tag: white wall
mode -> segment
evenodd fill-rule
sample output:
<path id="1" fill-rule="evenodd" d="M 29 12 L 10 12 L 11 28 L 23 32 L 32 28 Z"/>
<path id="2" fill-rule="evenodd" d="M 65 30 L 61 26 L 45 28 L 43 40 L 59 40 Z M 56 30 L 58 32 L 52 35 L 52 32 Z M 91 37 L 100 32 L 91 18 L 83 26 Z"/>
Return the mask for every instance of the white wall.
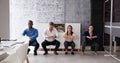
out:
<path id="1" fill-rule="evenodd" d="M 10 16 L 11 21 L 26 21 L 30 20 L 37 21 L 41 23 L 46 23 L 52 21 L 54 21 L 56 23 L 64 23 L 64 0 L 10 0 L 10 14 L 11 18 Z"/>
<path id="2" fill-rule="evenodd" d="M 3 38 L 9 38 L 9 0 L 0 0 L 0 37 Z"/>
<path id="3" fill-rule="evenodd" d="M 9 33 L 10 30 L 9 30 L 10 28 L 9 28 L 9 0 L 0 0 L 0 37 L 3 37 L 3 38 L 9 38 L 9 35 L 10 33 Z M 25 18 L 26 20 L 24 20 L 27 22 L 28 20 L 31 19 L 31 20 L 36 21 L 34 20 L 34 17 L 32 17 L 30 16 L 30 18 L 27 18 L 27 19 Z M 81 3 L 83 3 L 84 5 L 86 5 L 86 3 L 83 3 L 83 2 L 85 2 L 85 1 L 80 0 Z M 23 26 L 26 25 L 27 23 L 24 23 L 20 25 L 20 24 L 18 26 L 24 25 Z M 82 25 L 85 25 L 87 22 L 86 23 L 83 23 L 81 21 Z M 87 6 L 85 6 L 85 11 L 87 8 L 86 8 Z M 82 28 L 82 30 L 86 29 L 86 28 Z M 22 2 L 23 0 L 18 0 Z M 11 24 L 14 26 L 14 23 Z M 85 12 L 81 12 L 80 14 Z M 21 32 L 22 30 L 17 32 Z M 85 20 L 82 21 L 85 22 Z M 22 21 L 18 23 L 21 23 Z M 83 5 L 82 7 L 84 7 Z M 87 10 L 88 12 L 89 10 Z M 24 18 L 25 16 L 23 16 Z M 69 20 L 67 22 L 69 22 Z M 66 4 L 66 3 L 63 3 Z M 80 22 L 80 21 L 77 21 Z M 88 2 L 89 3 L 89 1 Z M 18 13 L 16 12 L 16 13 Z M 69 1 L 69 0 L 68 0 Z M 19 2 L 20 3 L 20 2 Z M 79 3 L 78 3 L 79 4 Z M 81 5 L 82 5 L 82 4 Z M 88 8 L 89 9 L 89 8 Z M 22 12 L 22 11 L 21 11 Z M 33 19 L 32 18 L 33 18 Z M 86 19 L 86 18 L 85 18 Z M 80 19 L 81 20 L 81 19 Z M 74 21 L 73 22 L 74 22 Z M 76 21 L 75 21 L 76 22 Z M 84 27 L 84 26 L 83 26 Z M 86 27 L 86 26 L 85 26 Z M 12 31 L 11 32 L 12 32 Z"/>

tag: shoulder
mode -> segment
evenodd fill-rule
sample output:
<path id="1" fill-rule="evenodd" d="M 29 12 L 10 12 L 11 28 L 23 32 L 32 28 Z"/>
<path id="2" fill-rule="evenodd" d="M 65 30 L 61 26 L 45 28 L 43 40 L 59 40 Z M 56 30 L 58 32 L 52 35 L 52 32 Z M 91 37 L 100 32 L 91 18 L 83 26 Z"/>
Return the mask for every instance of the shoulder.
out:
<path id="1" fill-rule="evenodd" d="M 96 31 L 94 31 L 94 33 L 99 33 Z"/>
<path id="2" fill-rule="evenodd" d="M 99 33 L 95 31 L 93 33 L 98 35 Z"/>
<path id="3" fill-rule="evenodd" d="M 32 29 L 38 31 L 38 29 L 34 28 Z"/>
<path id="4" fill-rule="evenodd" d="M 67 35 L 67 32 L 65 32 L 64 35 Z"/>
<path id="5" fill-rule="evenodd" d="M 28 31 L 30 29 L 27 28 L 23 31 Z"/>
<path id="6" fill-rule="evenodd" d="M 88 31 L 85 31 L 83 34 L 83 36 L 87 36 L 89 34 Z"/>
<path id="7" fill-rule="evenodd" d="M 74 34 L 73 32 L 72 36 L 76 36 L 75 32 Z"/>
<path id="8" fill-rule="evenodd" d="M 44 32 L 49 31 L 49 28 L 48 27 L 44 29 Z"/>

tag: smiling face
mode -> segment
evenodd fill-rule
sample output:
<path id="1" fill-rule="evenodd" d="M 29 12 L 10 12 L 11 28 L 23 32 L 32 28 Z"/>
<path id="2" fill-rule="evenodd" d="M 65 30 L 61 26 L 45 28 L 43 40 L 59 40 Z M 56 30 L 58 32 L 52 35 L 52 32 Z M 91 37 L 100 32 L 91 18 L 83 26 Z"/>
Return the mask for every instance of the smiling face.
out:
<path id="1" fill-rule="evenodd" d="M 68 25 L 67 30 L 67 35 L 72 35 L 73 34 L 72 30 L 72 26 L 70 25 Z"/>
<path id="2" fill-rule="evenodd" d="M 67 29 L 68 32 L 71 32 L 72 30 L 72 26 L 68 26 Z"/>

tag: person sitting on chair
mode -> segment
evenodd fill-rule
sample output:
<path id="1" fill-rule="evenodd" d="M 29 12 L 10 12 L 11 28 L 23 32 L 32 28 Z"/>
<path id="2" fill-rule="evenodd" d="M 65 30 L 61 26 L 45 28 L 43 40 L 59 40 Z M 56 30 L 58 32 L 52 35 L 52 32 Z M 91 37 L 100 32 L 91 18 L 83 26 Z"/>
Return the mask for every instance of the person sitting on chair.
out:
<path id="1" fill-rule="evenodd" d="M 47 55 L 48 54 L 48 50 L 47 50 L 46 46 L 51 45 L 55 45 L 56 46 L 55 49 L 54 54 L 57 55 L 58 55 L 57 51 L 60 45 L 60 42 L 57 40 L 56 39 L 58 36 L 58 32 L 54 26 L 54 24 L 55 23 L 51 22 L 50 21 L 49 26 L 45 31 L 44 33 L 45 39 L 42 43 L 43 44 L 41 44 L 45 52 L 43 55 Z"/>
<path id="2" fill-rule="evenodd" d="M 98 43 L 98 33 L 94 31 L 94 29 L 93 25 L 90 25 L 88 29 L 89 30 L 83 33 L 85 34 L 83 34 L 85 37 L 85 41 L 82 46 L 82 53 L 84 56 L 84 52 L 86 45 L 90 45 L 92 50 L 94 49 L 95 55 L 97 55 L 98 46 L 99 48 L 97 41 Z"/>
<path id="3" fill-rule="evenodd" d="M 74 55 L 74 52 L 75 44 L 73 40 L 75 37 L 75 35 L 72 30 L 73 29 L 71 25 L 68 25 L 67 30 L 67 31 L 64 35 L 65 40 L 64 44 L 65 48 L 65 54 L 68 54 L 68 46 L 71 46 L 72 50 L 71 49 L 71 54 Z"/>
<path id="4" fill-rule="evenodd" d="M 31 20 L 29 20 L 28 24 L 28 28 L 24 30 L 23 35 L 23 36 L 27 35 L 28 36 L 30 40 L 29 41 L 29 46 L 35 46 L 34 53 L 34 55 L 37 55 L 37 51 L 39 47 L 39 44 L 36 39 L 38 36 L 38 30 L 34 28 L 33 27 L 33 21 Z M 29 54 L 30 49 L 28 47 L 28 52 L 27 53 Z"/>

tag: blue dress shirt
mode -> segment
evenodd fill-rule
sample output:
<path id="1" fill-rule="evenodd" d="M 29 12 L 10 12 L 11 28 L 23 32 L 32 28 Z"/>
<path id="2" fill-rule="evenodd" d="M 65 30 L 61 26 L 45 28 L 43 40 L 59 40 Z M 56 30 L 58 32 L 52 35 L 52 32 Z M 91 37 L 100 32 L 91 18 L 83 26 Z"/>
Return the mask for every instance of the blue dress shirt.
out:
<path id="1" fill-rule="evenodd" d="M 30 42 L 34 42 L 38 36 L 38 30 L 34 28 L 30 29 L 28 28 L 24 30 L 23 35 L 23 36 L 27 35 L 28 37 L 32 37 L 31 38 Z"/>

